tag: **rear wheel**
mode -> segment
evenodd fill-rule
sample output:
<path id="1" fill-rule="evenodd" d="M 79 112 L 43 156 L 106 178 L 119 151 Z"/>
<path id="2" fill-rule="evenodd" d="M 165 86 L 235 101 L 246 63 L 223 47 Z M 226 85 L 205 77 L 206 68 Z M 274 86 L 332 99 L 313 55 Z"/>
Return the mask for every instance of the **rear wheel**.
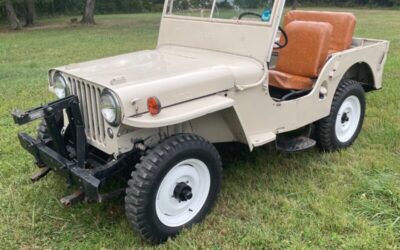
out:
<path id="1" fill-rule="evenodd" d="M 177 234 L 183 227 L 188 227 L 202 220 L 210 210 L 216 198 L 220 188 L 222 172 L 220 156 L 214 146 L 199 136 L 186 134 L 181 134 L 168 139 L 153 149 L 148 151 L 141 161 L 136 165 L 136 169 L 132 174 L 132 178 L 128 183 L 125 201 L 125 206 L 127 218 L 132 227 L 138 232 L 143 239 L 153 243 L 160 243 Z"/>
<path id="2" fill-rule="evenodd" d="M 321 149 L 329 152 L 339 150 L 351 146 L 357 138 L 362 127 L 364 119 L 366 106 L 365 97 L 365 93 L 360 83 L 352 80 L 343 80 L 340 84 L 335 94 L 331 108 L 331 112 L 329 116 L 317 122 L 315 133 L 318 144 Z"/>

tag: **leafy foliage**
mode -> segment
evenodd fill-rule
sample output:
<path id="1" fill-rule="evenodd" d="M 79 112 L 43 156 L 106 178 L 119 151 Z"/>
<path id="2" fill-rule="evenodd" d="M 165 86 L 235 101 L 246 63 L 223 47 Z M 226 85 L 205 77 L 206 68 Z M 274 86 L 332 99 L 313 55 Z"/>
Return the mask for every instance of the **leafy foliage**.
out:
<path id="1" fill-rule="evenodd" d="M 111 1 L 105 0 L 97 0 L 96 5 L 95 12 L 96 14 L 117 13 L 127 13 L 150 12 L 161 12 L 163 4 L 164 0 L 156 0 L 152 1 L 144 0 L 115 0 Z M 39 15 L 46 15 L 73 14 L 75 15 L 83 13 L 85 2 L 84 0 L 35 0 L 36 10 Z M 23 4 L 23 0 L 13 0 L 14 6 L 18 14 L 22 14 L 24 11 Z M 0 18 L 5 18 L 5 11 L 1 9 L 0 14 Z M 0 5 L 3 7 L 4 0 L 0 0 Z"/>
<path id="2" fill-rule="evenodd" d="M 97 0 L 95 13 L 99 14 L 122 13 L 156 12 L 161 12 L 164 0 L 154 0 L 150 1 L 146 0 L 115 0 L 111 1 L 105 0 Z M 72 14 L 82 14 L 84 7 L 84 0 L 36 0 L 36 10 L 39 15 Z M 342 6 L 346 7 L 359 6 L 372 6 L 393 7 L 400 6 L 400 0 L 323 0 L 302 0 L 298 1 L 303 5 L 310 6 L 324 6 L 328 5 L 333 6 Z M 248 7 L 253 7 L 258 5 L 263 0 L 234 0 L 235 2 L 239 2 L 241 7 L 242 6 L 248 5 Z M 24 11 L 22 4 L 24 0 L 13 0 L 16 9 L 18 14 Z M 192 4 L 194 2 L 202 2 L 199 0 L 186 0 Z M 4 10 L 0 12 L 0 19 L 5 16 Z M 290 0 L 286 4 L 291 5 L 294 1 Z M 4 0 L 0 0 L 0 5 L 3 5 Z"/>

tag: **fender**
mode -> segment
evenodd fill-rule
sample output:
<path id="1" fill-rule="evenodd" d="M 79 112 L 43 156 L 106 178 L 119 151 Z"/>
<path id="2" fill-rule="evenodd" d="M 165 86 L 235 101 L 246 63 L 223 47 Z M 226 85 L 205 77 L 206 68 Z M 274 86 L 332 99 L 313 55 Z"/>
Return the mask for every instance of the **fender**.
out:
<path id="1" fill-rule="evenodd" d="M 187 121 L 212 113 L 232 107 L 234 104 L 234 100 L 223 96 L 215 95 L 210 96 L 190 101 L 172 106 L 163 108 L 159 114 L 153 117 L 149 112 L 140 116 L 132 117 L 125 117 L 122 123 L 128 126 L 139 128 L 156 128 L 168 126 L 181 123 Z"/>
<path id="2" fill-rule="evenodd" d="M 334 90 L 335 90 L 340 82 L 351 67 L 358 63 L 363 63 L 367 65 L 371 71 L 374 85 L 372 86 L 376 89 L 382 89 L 382 84 L 383 66 L 386 60 L 389 47 L 389 42 L 381 40 L 363 39 L 355 38 L 352 43 L 364 43 L 364 45 L 349 49 L 345 51 L 334 54 L 322 69 L 317 84 L 317 90 L 321 86 L 322 82 L 328 79 L 328 82 L 336 82 Z M 357 57 L 357 61 L 353 59 Z"/>

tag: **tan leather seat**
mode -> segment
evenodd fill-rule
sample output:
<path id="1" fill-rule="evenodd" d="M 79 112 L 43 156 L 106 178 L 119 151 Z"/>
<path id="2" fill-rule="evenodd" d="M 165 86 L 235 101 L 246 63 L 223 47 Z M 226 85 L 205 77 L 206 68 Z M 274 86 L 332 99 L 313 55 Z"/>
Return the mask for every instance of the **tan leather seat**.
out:
<path id="1" fill-rule="evenodd" d="M 270 70 L 269 77 L 269 85 L 283 89 L 298 90 L 308 89 L 312 88 L 313 83 L 311 78 L 316 78 L 325 62 L 328 55 L 328 50 L 331 42 L 332 26 L 328 23 L 324 22 L 292 21 L 285 28 L 289 41 L 290 41 L 286 47 L 281 50 L 274 70 Z"/>
<path id="2" fill-rule="evenodd" d="M 331 24 L 333 28 L 331 43 L 329 47 L 329 54 L 330 54 L 350 48 L 356 24 L 356 20 L 355 16 L 351 13 L 339 12 L 328 12 L 306 11 L 290 11 L 286 14 L 284 22 L 285 26 L 294 21 L 307 21 L 322 22 L 326 22 Z"/>

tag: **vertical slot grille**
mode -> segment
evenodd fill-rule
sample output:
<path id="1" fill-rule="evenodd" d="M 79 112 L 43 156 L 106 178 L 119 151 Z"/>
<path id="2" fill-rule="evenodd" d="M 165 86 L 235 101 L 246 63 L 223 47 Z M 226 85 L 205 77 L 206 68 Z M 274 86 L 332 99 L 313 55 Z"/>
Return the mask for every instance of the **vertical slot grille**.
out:
<path id="1" fill-rule="evenodd" d="M 81 112 L 83 116 L 85 124 L 85 129 L 86 135 L 88 140 L 92 142 L 96 142 L 104 146 L 105 134 L 105 125 L 104 120 L 101 114 L 100 107 L 100 97 L 102 90 L 101 88 L 85 81 L 80 80 L 70 77 L 68 77 L 69 82 L 72 90 L 72 94 L 77 96 L 80 102 Z"/>

